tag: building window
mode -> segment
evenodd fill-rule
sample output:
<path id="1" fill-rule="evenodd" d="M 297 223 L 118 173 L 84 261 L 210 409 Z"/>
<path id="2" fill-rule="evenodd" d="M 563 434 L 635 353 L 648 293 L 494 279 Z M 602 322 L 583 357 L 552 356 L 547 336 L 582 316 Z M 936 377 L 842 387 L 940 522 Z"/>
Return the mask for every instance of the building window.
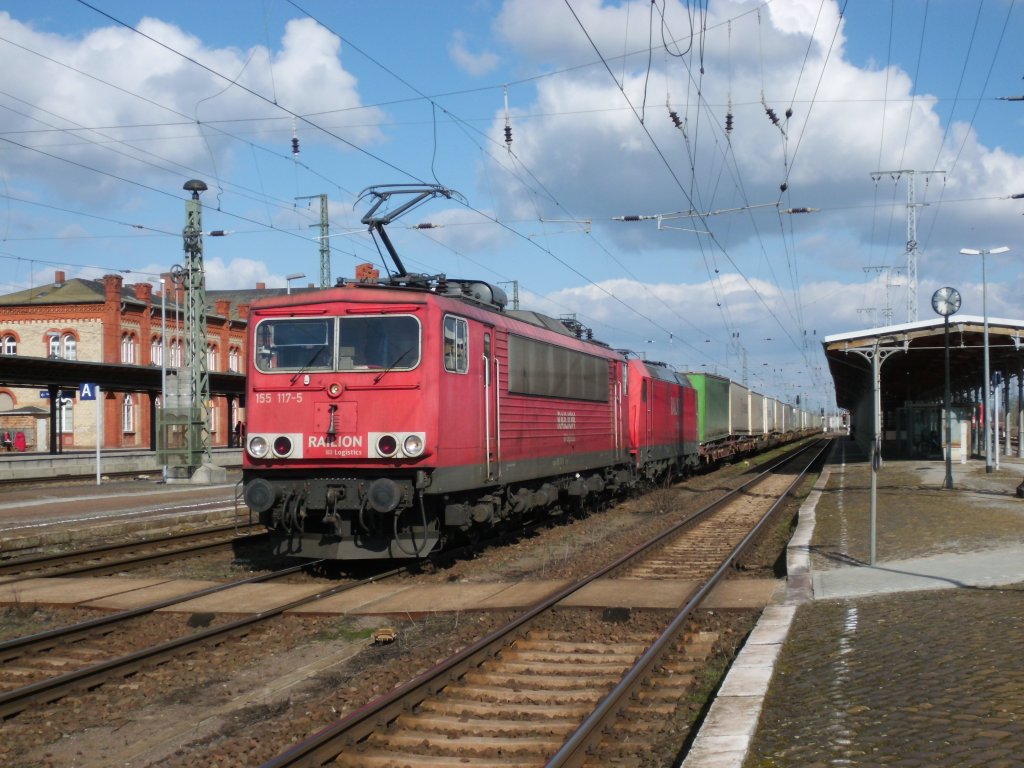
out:
<path id="1" fill-rule="evenodd" d="M 63 346 L 63 358 L 69 360 L 77 360 L 77 339 L 73 334 L 65 333 L 62 338 Z"/>
<path id="2" fill-rule="evenodd" d="M 49 332 L 48 335 L 49 342 L 48 347 L 48 358 L 61 358 L 61 338 L 59 333 L 55 332 Z"/>
<path id="3" fill-rule="evenodd" d="M 151 360 L 154 365 L 163 366 L 163 350 L 162 339 L 158 336 L 153 336 L 151 343 Z"/>
<path id="4" fill-rule="evenodd" d="M 74 434 L 74 413 L 73 411 L 74 399 L 70 397 L 63 397 L 58 394 L 58 403 L 56 416 L 57 420 L 57 432 L 60 434 Z"/>
<path id="5" fill-rule="evenodd" d="M 172 339 L 169 346 L 169 365 L 172 367 L 181 367 L 182 363 L 182 347 L 180 339 Z"/>
<path id="6" fill-rule="evenodd" d="M 241 356 L 239 347 L 231 346 L 229 349 L 229 370 L 233 372 L 240 372 Z"/>
<path id="7" fill-rule="evenodd" d="M 136 361 L 136 343 L 134 334 L 127 332 L 122 335 L 121 342 L 121 363 L 134 364 Z"/>
<path id="8" fill-rule="evenodd" d="M 214 371 L 218 370 L 218 353 L 217 346 L 213 344 L 209 344 L 207 347 L 207 367 L 209 371 Z"/>
<path id="9" fill-rule="evenodd" d="M 130 393 L 126 393 L 124 397 L 122 408 L 122 428 L 124 433 L 135 433 L 135 407 L 133 397 Z"/>
<path id="10" fill-rule="evenodd" d="M 12 334 L 7 334 L 0 337 L 0 354 L 5 355 L 17 355 L 17 338 Z"/>

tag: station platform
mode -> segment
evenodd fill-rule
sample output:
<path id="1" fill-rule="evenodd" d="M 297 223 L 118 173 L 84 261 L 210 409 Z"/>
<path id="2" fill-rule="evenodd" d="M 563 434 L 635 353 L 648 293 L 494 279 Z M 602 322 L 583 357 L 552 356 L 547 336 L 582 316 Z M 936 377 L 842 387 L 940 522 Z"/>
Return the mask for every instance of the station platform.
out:
<path id="1" fill-rule="evenodd" d="M 535 580 L 512 582 L 451 583 L 414 586 L 407 583 L 382 582 L 366 584 L 288 611 L 295 614 L 395 617 L 399 619 L 415 619 L 440 612 L 523 610 L 571 585 L 570 580 Z M 0 605 L 24 604 L 88 608 L 106 611 L 128 610 L 217 586 L 218 582 L 197 580 L 120 577 L 112 579 L 50 577 L 0 584 Z M 272 610 L 279 606 L 325 592 L 323 583 L 304 584 L 249 583 L 159 609 L 169 613 L 206 613 L 247 615 Z M 565 600 L 562 604 L 579 608 L 676 609 L 700 584 L 684 580 L 661 580 L 656 584 L 648 583 L 638 596 L 635 579 L 604 579 L 589 585 Z M 759 609 L 768 604 L 779 585 L 775 580 L 744 579 L 722 583 L 708 597 L 704 605 L 713 609 Z"/>
<path id="2" fill-rule="evenodd" d="M 227 471 L 228 482 L 214 485 L 168 484 L 160 482 L 161 473 L 157 470 L 139 475 L 135 480 L 111 480 L 98 485 L 88 481 L 68 482 L 60 480 L 45 482 L 45 475 L 37 477 L 39 483 L 29 487 L 0 487 L 0 558 L 19 557 L 46 548 L 66 546 L 84 547 L 111 535 L 151 532 L 235 522 L 237 512 L 248 516 L 246 505 L 234 502 L 239 491 L 240 471 Z"/>
<path id="3" fill-rule="evenodd" d="M 51 454 L 40 452 L 0 452 L 0 481 L 30 482 L 41 479 L 64 480 L 87 479 L 97 474 L 97 459 L 95 450 L 69 449 L 63 453 Z M 100 453 L 99 466 L 101 477 L 106 474 L 113 475 L 162 473 L 162 464 L 156 451 L 137 449 L 106 449 Z M 242 467 L 241 448 L 215 448 L 210 451 L 213 465 L 230 469 Z"/>
<path id="4" fill-rule="evenodd" d="M 877 474 L 876 563 L 870 566 L 870 464 L 856 443 L 842 439 L 834 444 L 828 466 L 800 511 L 800 523 L 790 545 L 788 586 L 767 609 L 729 672 L 681 767 L 686 768 L 805 768 L 809 766 L 1024 766 L 1024 666 L 1019 662 L 1024 642 L 1024 501 L 1014 493 L 1024 474 L 1023 459 L 1000 457 L 1000 469 L 986 474 L 984 460 L 953 465 L 953 489 L 943 489 L 946 465 L 941 461 L 885 461 Z"/>

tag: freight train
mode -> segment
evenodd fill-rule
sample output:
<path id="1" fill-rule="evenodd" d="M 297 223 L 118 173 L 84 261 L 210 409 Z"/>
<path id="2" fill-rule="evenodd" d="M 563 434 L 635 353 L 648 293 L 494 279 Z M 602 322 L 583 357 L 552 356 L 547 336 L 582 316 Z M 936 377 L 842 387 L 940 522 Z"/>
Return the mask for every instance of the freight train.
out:
<path id="1" fill-rule="evenodd" d="M 440 188 L 374 188 L 374 206 L 363 220 L 382 240 L 398 269 L 384 280 L 364 270 L 361 278 L 326 289 L 261 299 L 251 305 L 243 477 L 245 502 L 273 534 L 277 553 L 340 560 L 421 558 L 449 543 L 502 523 L 594 507 L 635 488 L 687 475 L 705 465 L 765 448 L 810 429 L 810 415 L 715 375 L 682 373 L 598 343 L 578 322 L 508 308 L 504 291 L 482 281 L 407 274 L 383 228 L 398 214 L 373 215 L 394 194 L 413 194 L 415 202 L 447 191 Z"/>

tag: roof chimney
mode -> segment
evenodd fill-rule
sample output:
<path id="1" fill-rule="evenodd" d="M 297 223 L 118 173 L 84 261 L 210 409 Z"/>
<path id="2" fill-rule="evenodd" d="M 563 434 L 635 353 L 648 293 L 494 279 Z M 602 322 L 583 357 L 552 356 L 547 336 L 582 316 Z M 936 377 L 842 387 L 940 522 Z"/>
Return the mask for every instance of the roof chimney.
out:
<path id="1" fill-rule="evenodd" d="M 55 270 L 55 276 L 54 281 L 55 287 L 61 287 L 65 282 L 65 272 L 61 270 Z"/>
<path id="2" fill-rule="evenodd" d="M 266 286 L 265 282 L 257 282 L 256 287 L 257 290 L 265 290 Z"/>

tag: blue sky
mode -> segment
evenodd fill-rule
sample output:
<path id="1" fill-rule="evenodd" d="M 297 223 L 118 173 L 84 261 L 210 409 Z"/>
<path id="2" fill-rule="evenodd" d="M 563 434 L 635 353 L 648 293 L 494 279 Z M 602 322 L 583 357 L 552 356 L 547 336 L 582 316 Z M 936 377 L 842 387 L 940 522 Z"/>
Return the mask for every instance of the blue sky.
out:
<path id="1" fill-rule="evenodd" d="M 408 0 L 371 4 L 339 0 L 190 2 L 15 0 L 0 11 L 0 62 L 9 76 L 0 91 L 1 292 L 50 282 L 56 269 L 87 278 L 120 271 L 128 282 L 151 281 L 181 260 L 186 179 L 204 180 L 203 228 L 232 234 L 204 240 L 208 287 L 284 286 L 284 275 L 299 272 L 319 281 L 318 203 L 296 198 L 329 195 L 333 278 L 352 275 L 356 263 L 381 260 L 360 226 L 359 191 L 374 184 L 438 183 L 458 191 L 466 201 L 429 202 L 393 226 L 391 233 L 409 270 L 517 284 L 522 305 L 556 315 L 573 313 L 607 343 L 690 370 L 717 370 L 768 394 L 823 403 L 827 382 L 821 337 L 909 317 L 906 266 L 908 188 L 914 185 L 918 248 L 917 313 L 931 318 L 929 296 L 943 284 L 961 290 L 965 314 L 981 314 L 981 265 L 958 250 L 1008 245 L 1011 253 L 987 260 L 989 315 L 1020 318 L 1023 201 L 1009 196 L 1024 192 L 1024 103 L 998 97 L 1024 95 L 1024 66 L 1013 45 L 1024 36 L 1024 13 L 1011 0 L 856 0 L 713 0 L 707 3 L 580 0 Z M 513 143 L 504 142 L 506 94 Z"/>

